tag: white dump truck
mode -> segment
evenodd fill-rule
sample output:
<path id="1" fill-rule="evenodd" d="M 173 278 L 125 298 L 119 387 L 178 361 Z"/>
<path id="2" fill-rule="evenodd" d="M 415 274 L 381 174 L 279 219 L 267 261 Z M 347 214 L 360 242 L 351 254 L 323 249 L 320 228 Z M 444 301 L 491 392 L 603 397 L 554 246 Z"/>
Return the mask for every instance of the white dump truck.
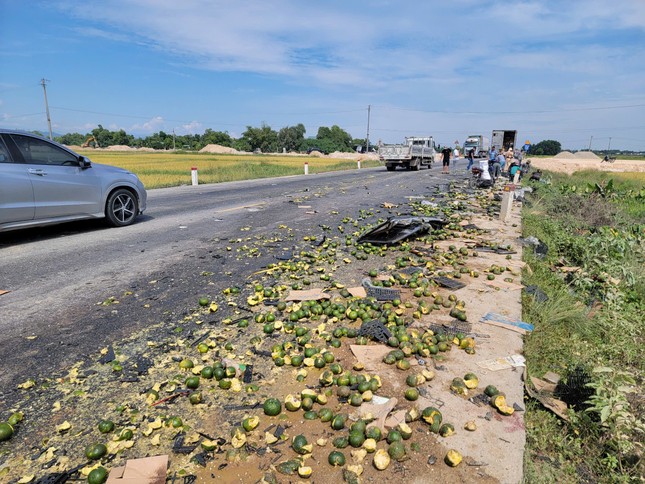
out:
<path id="1" fill-rule="evenodd" d="M 423 166 L 430 168 L 436 152 L 434 141 L 432 137 L 405 137 L 405 144 L 379 144 L 379 159 L 384 162 L 388 171 L 393 171 L 398 167 L 403 167 L 409 170 L 418 170 Z"/>
<path id="2" fill-rule="evenodd" d="M 474 158 L 487 157 L 490 150 L 490 139 L 485 137 L 482 135 L 469 135 L 466 139 L 463 145 L 463 151 L 464 157 L 467 157 L 469 153 L 472 149 Z"/>

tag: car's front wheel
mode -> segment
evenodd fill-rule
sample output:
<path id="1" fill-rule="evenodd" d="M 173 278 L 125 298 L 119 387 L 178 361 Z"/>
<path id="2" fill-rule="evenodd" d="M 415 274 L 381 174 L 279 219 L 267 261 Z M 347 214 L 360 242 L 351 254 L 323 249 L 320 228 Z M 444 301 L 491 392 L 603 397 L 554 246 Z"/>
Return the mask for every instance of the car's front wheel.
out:
<path id="1" fill-rule="evenodd" d="M 130 191 L 126 189 L 118 189 L 111 194 L 108 199 L 106 205 L 106 216 L 111 225 L 119 227 L 132 224 L 138 213 L 138 202 L 136 196 Z"/>

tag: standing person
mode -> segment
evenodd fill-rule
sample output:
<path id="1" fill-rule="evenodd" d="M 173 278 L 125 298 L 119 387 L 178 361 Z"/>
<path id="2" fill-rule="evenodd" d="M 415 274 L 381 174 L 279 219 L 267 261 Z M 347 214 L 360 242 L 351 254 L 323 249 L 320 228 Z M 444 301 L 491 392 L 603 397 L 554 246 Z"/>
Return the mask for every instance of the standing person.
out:
<path id="1" fill-rule="evenodd" d="M 504 159 L 504 155 L 501 151 L 497 156 L 495 160 L 493 160 L 491 169 L 492 173 L 491 174 L 494 181 L 497 181 L 501 174 L 501 159 Z"/>
<path id="2" fill-rule="evenodd" d="M 506 155 L 503 153 L 505 152 L 500 151 L 497 158 L 497 162 L 499 163 L 500 167 L 500 173 L 503 172 L 506 164 Z"/>
<path id="3" fill-rule="evenodd" d="M 497 159 L 497 152 L 495 146 L 492 146 L 490 151 L 488 160 L 489 172 L 492 177 L 493 173 L 493 166 Z"/>
<path id="4" fill-rule="evenodd" d="M 468 153 L 468 159 L 467 172 L 469 172 L 474 163 L 474 149 L 470 149 Z"/>
<path id="5" fill-rule="evenodd" d="M 452 151 L 450 148 L 446 146 L 442 151 L 443 159 L 443 168 L 442 173 L 444 174 L 448 174 L 449 170 L 450 158 Z"/>
<path id="6" fill-rule="evenodd" d="M 489 163 L 492 165 L 495 161 L 497 158 L 497 154 L 496 149 L 494 146 L 491 149 L 490 153 L 489 151 Z"/>

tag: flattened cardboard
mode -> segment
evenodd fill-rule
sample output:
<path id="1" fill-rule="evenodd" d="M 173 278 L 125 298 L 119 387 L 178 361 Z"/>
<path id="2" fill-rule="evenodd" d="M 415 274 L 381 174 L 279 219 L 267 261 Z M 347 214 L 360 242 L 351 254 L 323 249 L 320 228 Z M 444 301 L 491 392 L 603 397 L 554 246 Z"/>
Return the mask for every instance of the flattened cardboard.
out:
<path id="1" fill-rule="evenodd" d="M 398 402 L 397 398 L 393 397 L 383 404 L 377 404 L 366 402 L 361 405 L 357 411 L 358 418 L 372 418 L 376 419 L 368 426 L 378 426 L 382 431 L 386 431 L 386 420 L 391 411 L 392 411 Z"/>
<path id="2" fill-rule="evenodd" d="M 325 293 L 320 289 L 311 289 L 309 290 L 292 290 L 286 298 L 286 301 L 306 301 L 322 299 L 328 299 L 330 298 L 329 294 Z"/>
<path id="3" fill-rule="evenodd" d="M 406 410 L 397 410 L 388 416 L 385 421 L 385 427 L 389 428 L 393 428 L 397 427 L 400 423 L 405 423 Z"/>
<path id="4" fill-rule="evenodd" d="M 367 297 L 367 293 L 364 287 L 360 286 L 356 287 L 352 287 L 347 289 L 350 294 L 354 297 L 358 297 L 363 298 Z"/>
<path id="5" fill-rule="evenodd" d="M 477 361 L 477 365 L 481 367 L 490 371 L 498 371 L 515 367 L 525 367 L 525 358 L 521 355 L 516 354 L 505 357 L 491 359 L 478 362 Z"/>
<path id="6" fill-rule="evenodd" d="M 550 383 L 557 384 L 559 381 L 561 377 L 557 374 L 553 372 L 549 371 L 544 374 L 543 377 L 544 380 Z"/>
<path id="7" fill-rule="evenodd" d="M 167 475 L 168 455 L 160 455 L 151 457 L 136 459 L 131 459 L 126 462 L 125 466 L 115 468 L 111 470 L 108 477 L 107 484 L 165 484 Z"/>
<path id="8" fill-rule="evenodd" d="M 384 345 L 350 345 L 350 349 L 356 358 L 365 365 L 365 368 L 369 371 L 376 371 L 384 365 L 382 362 L 383 356 L 393 349 Z"/>
<path id="9" fill-rule="evenodd" d="M 542 393 L 540 394 L 547 392 L 552 394 L 555 392 L 557 385 L 537 378 L 535 377 L 531 377 L 531 381 L 537 392 Z"/>
<path id="10" fill-rule="evenodd" d="M 497 358 L 495 359 L 486 360 L 478 362 L 477 361 L 477 365 L 482 368 L 486 369 L 490 371 L 499 371 L 513 368 L 509 361 L 504 358 Z"/>
<path id="11" fill-rule="evenodd" d="M 535 385 L 536 391 L 530 386 L 525 378 L 525 388 L 529 396 L 537 400 L 546 408 L 550 410 L 559 417 L 566 421 L 570 420 L 567 414 L 568 407 L 565 402 L 562 401 L 553 397 L 549 389 L 555 389 L 555 385 L 531 376 L 530 381 Z M 544 392 L 540 391 L 541 387 Z"/>

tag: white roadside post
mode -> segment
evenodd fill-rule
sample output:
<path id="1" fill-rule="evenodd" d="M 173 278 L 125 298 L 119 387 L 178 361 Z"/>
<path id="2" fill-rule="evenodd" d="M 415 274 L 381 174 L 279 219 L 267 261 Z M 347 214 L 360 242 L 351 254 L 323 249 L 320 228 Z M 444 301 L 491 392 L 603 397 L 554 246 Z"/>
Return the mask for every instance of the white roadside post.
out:
<path id="1" fill-rule="evenodd" d="M 305 161 L 304 164 L 304 174 L 307 175 L 308 175 L 309 169 L 308 162 Z"/>
<path id="2" fill-rule="evenodd" d="M 504 191 L 502 199 L 499 219 L 504 222 L 506 222 L 510 214 L 512 206 L 513 197 L 515 189 L 515 185 L 511 184 L 508 184 L 504 186 Z"/>
<path id="3" fill-rule="evenodd" d="M 192 167 L 191 170 L 191 177 L 192 185 L 194 186 L 198 185 L 198 171 L 197 167 Z"/>
<path id="4" fill-rule="evenodd" d="M 359 169 L 360 171 L 361 167 L 361 161 L 359 158 L 357 161 L 357 169 Z"/>

